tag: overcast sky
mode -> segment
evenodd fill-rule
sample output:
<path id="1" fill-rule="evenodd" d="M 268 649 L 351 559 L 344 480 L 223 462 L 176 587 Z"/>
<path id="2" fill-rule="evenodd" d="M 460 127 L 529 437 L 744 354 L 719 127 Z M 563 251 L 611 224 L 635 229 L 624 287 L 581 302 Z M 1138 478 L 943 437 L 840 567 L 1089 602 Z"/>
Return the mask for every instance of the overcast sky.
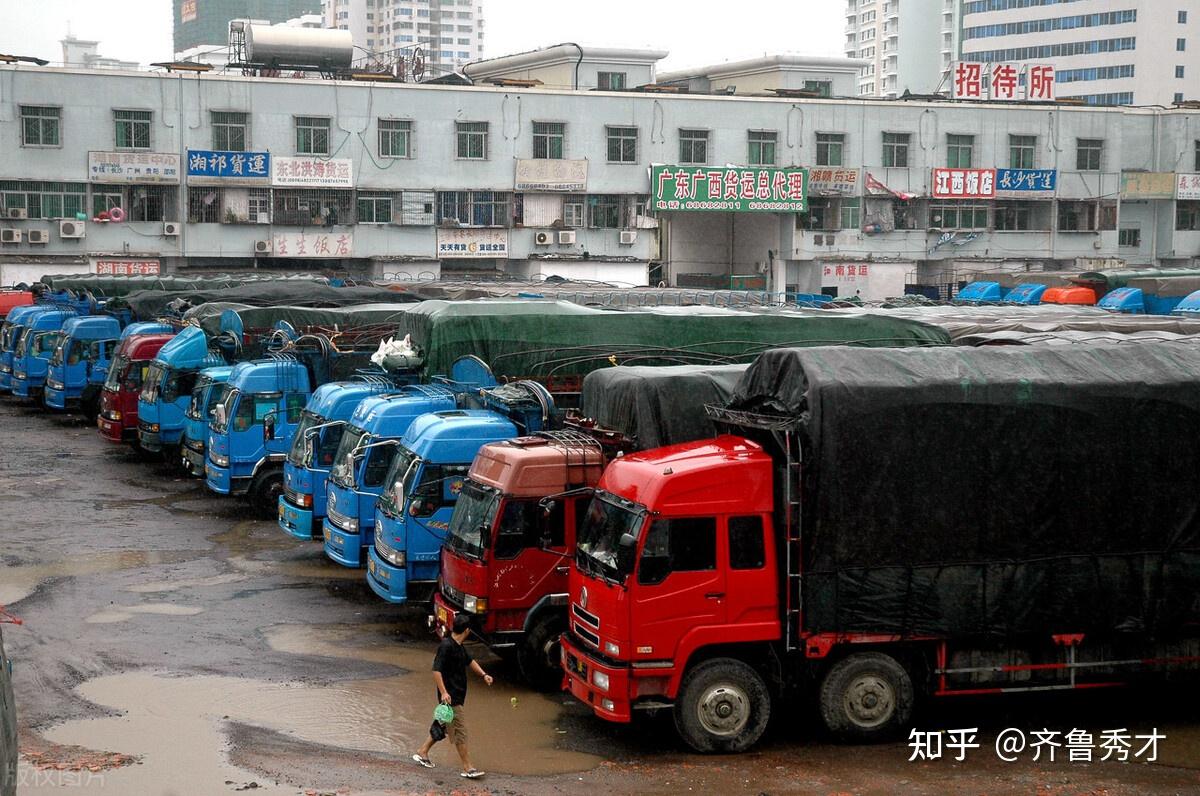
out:
<path id="1" fill-rule="evenodd" d="M 795 52 L 814 55 L 841 55 L 844 0 L 741 0 L 731 3 L 708 3 L 695 0 L 608 0 L 602 4 L 565 0 L 484 0 L 486 55 L 494 56 L 566 41 L 596 45 L 643 46 L 671 51 L 661 68 L 674 69 L 762 55 L 766 53 Z M 170 59 L 172 43 L 172 0 L 0 0 L 0 53 L 38 56 L 58 63 L 62 58 L 59 40 L 70 30 L 77 38 L 99 40 L 101 55 L 144 63 Z"/>

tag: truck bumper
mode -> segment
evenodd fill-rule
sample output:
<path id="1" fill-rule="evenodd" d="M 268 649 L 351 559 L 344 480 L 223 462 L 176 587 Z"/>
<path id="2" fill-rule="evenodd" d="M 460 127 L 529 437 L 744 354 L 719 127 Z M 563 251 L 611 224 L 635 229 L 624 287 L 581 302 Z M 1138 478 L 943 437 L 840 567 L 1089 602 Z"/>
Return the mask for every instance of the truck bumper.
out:
<path id="1" fill-rule="evenodd" d="M 322 522 L 322 529 L 324 541 L 324 551 L 327 557 L 343 566 L 351 568 L 361 568 L 365 563 L 365 557 L 362 542 L 363 536 L 361 532 L 349 532 L 333 525 L 327 517 Z"/>
<path id="2" fill-rule="evenodd" d="M 628 668 L 610 666 L 597 660 L 575 643 L 568 634 L 564 634 L 560 642 L 566 689 L 576 698 L 591 708 L 597 716 L 609 721 L 624 723 L 631 722 L 631 703 L 629 697 L 631 682 Z M 607 690 L 600 690 L 594 684 L 592 679 L 594 672 L 601 672 L 609 676 L 609 686 Z"/>
<path id="3" fill-rule="evenodd" d="M 43 389 L 43 385 L 34 381 L 24 374 L 16 374 L 14 378 L 12 391 L 15 397 L 24 400 L 40 399 Z"/>
<path id="4" fill-rule="evenodd" d="M 126 432 L 124 427 L 121 421 L 113 421 L 101 415 L 97 419 L 97 425 L 100 435 L 105 439 L 114 443 L 120 443 L 124 441 Z"/>
<path id="5" fill-rule="evenodd" d="M 393 604 L 403 604 L 407 602 L 408 580 L 407 569 L 394 566 L 380 557 L 372 546 L 368 549 L 367 558 L 367 582 L 373 592 L 386 602 Z M 453 619 L 452 613 L 449 622 Z"/>
<path id="6" fill-rule="evenodd" d="M 12 386 L 12 377 L 11 368 L 8 366 L 4 366 L 0 371 L 0 393 L 4 393 L 10 391 Z"/>
<path id="7" fill-rule="evenodd" d="M 280 496 L 278 506 L 278 523 L 281 529 L 292 537 L 302 540 L 309 541 L 314 540 L 313 528 L 314 524 L 314 518 L 312 510 L 299 507 L 288 501 L 285 496 Z"/>
<path id="8" fill-rule="evenodd" d="M 78 405 L 80 400 L 78 396 L 73 396 L 69 395 L 65 388 L 62 390 L 46 387 L 43 397 L 44 403 L 47 407 L 58 410 L 66 410 L 74 407 Z"/>
<path id="9" fill-rule="evenodd" d="M 153 452 L 158 452 L 162 450 L 163 446 L 160 433 L 150 431 L 147 425 L 139 422 L 138 433 L 138 438 L 141 446 L 147 450 Z"/>
<path id="10" fill-rule="evenodd" d="M 206 483 L 209 489 L 217 494 L 238 496 L 244 494 L 248 491 L 251 478 L 233 478 L 229 467 L 217 467 L 211 460 L 205 460 Z"/>
<path id="11" fill-rule="evenodd" d="M 181 455 L 182 465 L 187 472 L 194 477 L 205 477 L 205 471 L 206 455 L 202 443 L 199 450 L 197 450 L 189 445 L 183 446 Z"/>

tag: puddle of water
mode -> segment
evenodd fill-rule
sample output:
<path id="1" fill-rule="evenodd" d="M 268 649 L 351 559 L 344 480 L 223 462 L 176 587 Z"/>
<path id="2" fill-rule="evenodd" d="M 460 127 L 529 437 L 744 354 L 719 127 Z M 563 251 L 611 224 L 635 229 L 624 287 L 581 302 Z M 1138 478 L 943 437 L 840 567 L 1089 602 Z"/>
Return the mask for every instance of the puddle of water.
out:
<path id="1" fill-rule="evenodd" d="M 297 542 L 281 532 L 275 523 L 253 520 L 244 520 L 233 523 L 228 529 L 207 537 L 214 543 L 225 547 L 235 554 L 245 556 L 257 552 L 290 550 L 296 547 Z"/>
<path id="2" fill-rule="evenodd" d="M 239 582 L 249 579 L 248 575 L 236 573 L 228 573 L 204 578 L 184 579 L 172 581 L 160 581 L 133 585 L 125 588 L 124 591 L 143 594 L 153 594 L 177 591 L 188 588 L 201 588 Z"/>
<path id="3" fill-rule="evenodd" d="M 251 575 L 289 576 L 304 578 L 331 579 L 358 581 L 365 581 L 365 570 L 344 567 L 324 557 L 311 559 L 281 561 L 259 560 L 239 556 L 229 558 L 229 563 L 236 568 Z"/>
<path id="4" fill-rule="evenodd" d="M 133 618 L 136 614 L 147 614 L 167 616 L 192 616 L 202 613 L 205 609 L 199 607 L 185 606 L 166 603 L 153 603 L 144 605 L 124 606 L 118 606 L 90 615 L 84 621 L 90 624 L 102 624 L 123 622 Z"/>
<path id="5" fill-rule="evenodd" d="M 0 605 L 12 605 L 29 596 L 44 581 L 51 578 L 83 576 L 144 567 L 187 560 L 189 554 L 178 552 L 146 551 L 126 551 L 110 553 L 94 553 L 51 562 L 22 566 L 0 566 Z"/>

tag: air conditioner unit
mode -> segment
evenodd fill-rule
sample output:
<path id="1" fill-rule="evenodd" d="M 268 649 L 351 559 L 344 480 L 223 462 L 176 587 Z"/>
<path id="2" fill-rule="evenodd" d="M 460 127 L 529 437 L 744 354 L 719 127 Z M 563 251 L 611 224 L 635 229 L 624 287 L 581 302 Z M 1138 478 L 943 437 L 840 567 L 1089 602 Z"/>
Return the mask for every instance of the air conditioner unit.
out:
<path id="1" fill-rule="evenodd" d="M 49 231 L 44 229 L 32 229 L 28 231 L 28 243 L 33 244 L 47 244 L 50 238 Z"/>
<path id="2" fill-rule="evenodd" d="M 557 232 L 557 241 L 559 245 L 573 245 L 576 241 L 576 232 L 573 230 L 567 230 Z"/>
<path id="3" fill-rule="evenodd" d="M 16 244 L 21 242 L 22 238 L 22 234 L 20 230 L 9 228 L 0 229 L 0 243 L 9 244 Z"/>
<path id="4" fill-rule="evenodd" d="M 180 222 L 163 222 L 163 236 L 180 236 Z"/>
<path id="5" fill-rule="evenodd" d="M 256 255 L 269 255 L 273 254 L 273 245 L 271 240 L 260 240 L 254 242 L 254 251 Z"/>
<path id="6" fill-rule="evenodd" d="M 550 245 L 552 241 L 552 233 L 543 231 L 535 232 L 534 239 L 535 245 L 542 246 Z"/>
<path id="7" fill-rule="evenodd" d="M 637 237 L 637 230 L 621 230 L 619 238 L 620 245 L 632 245 L 636 243 Z"/>
<path id="8" fill-rule="evenodd" d="M 11 208 L 7 208 L 5 212 L 5 217 L 14 220 L 24 220 L 28 218 L 28 212 L 26 208 L 20 208 L 15 207 Z"/>
<path id="9" fill-rule="evenodd" d="M 65 239 L 80 239 L 85 237 L 85 222 L 74 220 L 60 220 L 59 225 L 59 237 Z"/>

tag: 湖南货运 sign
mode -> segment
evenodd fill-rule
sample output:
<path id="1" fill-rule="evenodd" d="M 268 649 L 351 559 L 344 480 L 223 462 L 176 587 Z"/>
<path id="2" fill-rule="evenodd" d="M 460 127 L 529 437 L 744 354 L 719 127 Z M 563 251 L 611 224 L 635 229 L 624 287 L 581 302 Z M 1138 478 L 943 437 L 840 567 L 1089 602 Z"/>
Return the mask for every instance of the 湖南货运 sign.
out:
<path id="1" fill-rule="evenodd" d="M 160 262 L 156 260 L 97 260 L 96 265 L 96 273 L 100 275 L 158 275 L 160 271 Z"/>
<path id="2" fill-rule="evenodd" d="M 655 210 L 668 211 L 778 212 L 793 213 L 807 212 L 808 172 L 805 168 L 748 168 L 662 165 L 651 169 L 652 206 Z"/>

